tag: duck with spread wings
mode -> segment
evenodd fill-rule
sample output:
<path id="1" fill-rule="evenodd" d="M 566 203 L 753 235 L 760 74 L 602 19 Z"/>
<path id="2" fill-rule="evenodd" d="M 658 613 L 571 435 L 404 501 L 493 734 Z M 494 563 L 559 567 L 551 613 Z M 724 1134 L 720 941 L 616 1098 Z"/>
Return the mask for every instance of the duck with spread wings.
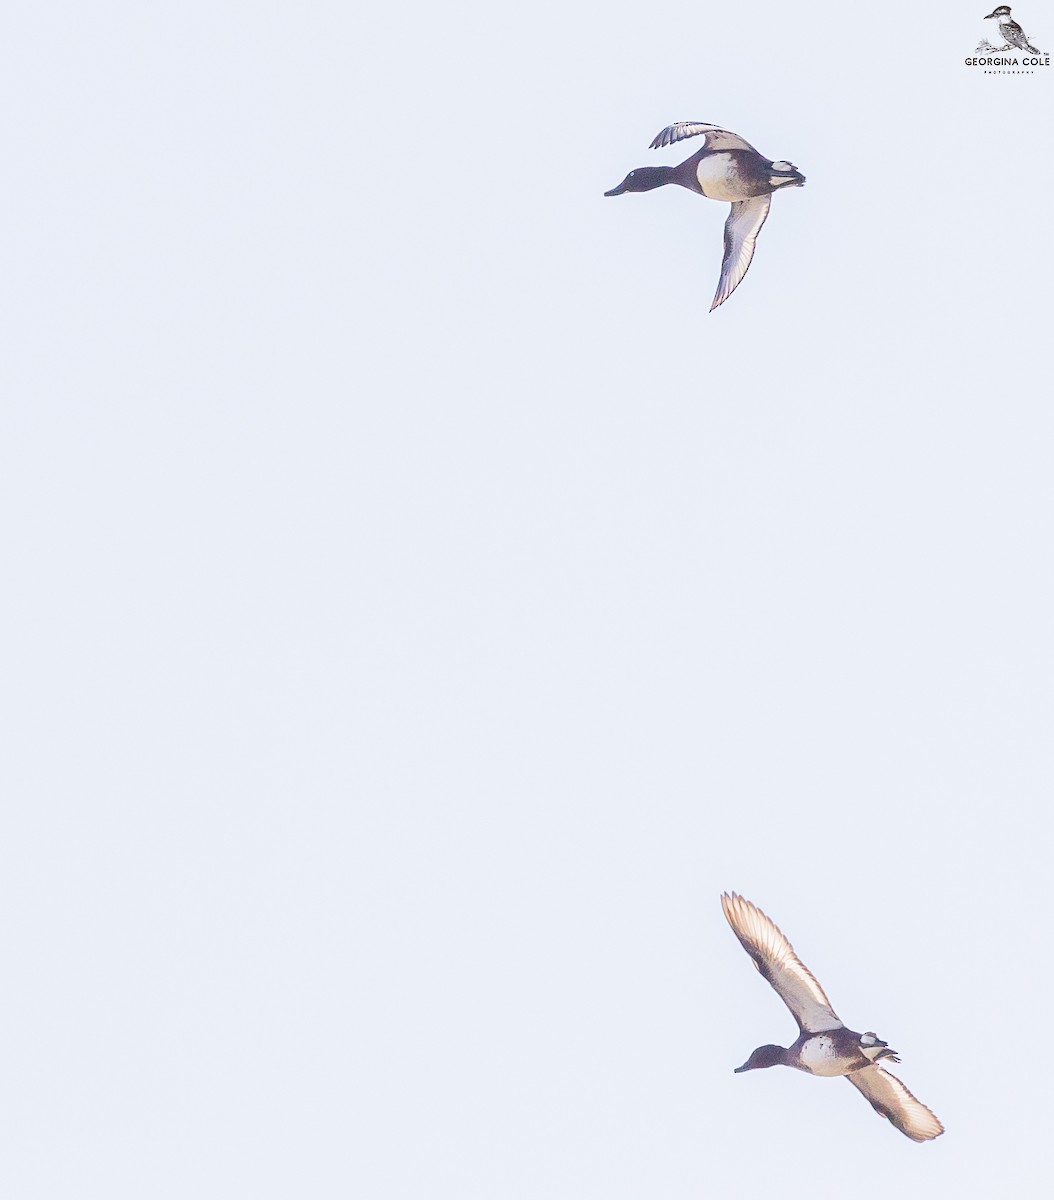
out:
<path id="1" fill-rule="evenodd" d="M 676 184 L 711 199 L 731 203 L 731 210 L 724 229 L 724 253 L 718 286 L 711 308 L 711 312 L 727 299 L 743 279 L 751 263 L 758 234 L 769 214 L 772 193 L 783 188 L 804 186 L 805 178 L 791 162 L 768 160 L 740 136 L 713 124 L 702 122 L 678 122 L 663 129 L 652 141 L 651 148 L 661 148 L 700 134 L 705 135 L 705 146 L 678 166 L 641 167 L 631 171 L 618 186 L 604 193 L 609 196 L 650 190 L 668 184 Z"/>
<path id="2" fill-rule="evenodd" d="M 943 1133 L 942 1123 L 881 1063 L 901 1061 L 894 1051 L 873 1032 L 858 1033 L 846 1028 L 833 1009 L 818 981 L 797 957 L 789 941 L 764 912 L 735 892 L 722 895 L 722 905 L 727 921 L 759 971 L 781 997 L 798 1023 L 800 1035 L 790 1048 L 767 1044 L 756 1049 L 736 1073 L 783 1064 L 818 1076 L 845 1076 L 868 1100 L 876 1111 L 912 1140 L 923 1143 Z"/>

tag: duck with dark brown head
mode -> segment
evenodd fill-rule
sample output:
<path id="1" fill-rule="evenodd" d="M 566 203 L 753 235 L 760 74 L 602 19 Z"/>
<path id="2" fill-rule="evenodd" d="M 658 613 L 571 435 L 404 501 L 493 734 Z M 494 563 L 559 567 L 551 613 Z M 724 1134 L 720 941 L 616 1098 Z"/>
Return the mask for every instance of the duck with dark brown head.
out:
<path id="1" fill-rule="evenodd" d="M 783 933 L 758 907 L 735 893 L 722 895 L 722 908 L 731 927 L 759 971 L 786 1003 L 799 1026 L 800 1036 L 789 1048 L 768 1044 L 758 1047 L 735 1073 L 784 1065 L 818 1076 L 844 1076 L 867 1098 L 876 1111 L 912 1140 L 920 1142 L 934 1139 L 944 1131 L 941 1122 L 898 1079 L 879 1064 L 883 1060 L 900 1062 L 895 1052 L 871 1030 L 861 1034 L 847 1028 L 834 1011 L 818 982 L 797 956 Z"/>
<path id="2" fill-rule="evenodd" d="M 757 236 L 769 213 L 771 193 L 782 188 L 804 186 L 805 178 L 791 162 L 769 160 L 738 135 L 711 124 L 700 122 L 678 122 L 662 130 L 651 143 L 652 148 L 663 147 L 702 133 L 706 139 L 704 148 L 677 166 L 642 167 L 631 171 L 618 186 L 604 193 L 609 196 L 648 191 L 667 184 L 682 186 L 708 198 L 731 203 L 731 211 L 725 225 L 724 252 L 720 278 L 711 311 L 724 302 L 744 278 L 752 260 Z"/>

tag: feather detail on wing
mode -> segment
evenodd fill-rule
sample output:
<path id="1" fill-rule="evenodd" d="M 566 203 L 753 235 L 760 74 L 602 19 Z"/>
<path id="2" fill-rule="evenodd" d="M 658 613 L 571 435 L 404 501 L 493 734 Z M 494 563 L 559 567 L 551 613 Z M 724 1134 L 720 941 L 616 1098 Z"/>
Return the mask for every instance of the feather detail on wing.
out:
<path id="1" fill-rule="evenodd" d="M 659 148 L 671 145 L 681 140 L 706 133 L 706 148 L 711 151 L 740 149 L 757 152 L 755 148 L 738 135 L 713 124 L 701 122 L 677 122 L 663 129 L 652 141 L 649 148 Z"/>
<path id="2" fill-rule="evenodd" d="M 890 1121 L 897 1129 L 916 1142 L 932 1140 L 944 1132 L 944 1127 L 934 1113 L 919 1101 L 898 1078 L 878 1065 L 872 1065 L 850 1073 L 846 1077 L 870 1102 L 875 1110 Z"/>
<path id="3" fill-rule="evenodd" d="M 719 283 L 710 311 L 714 310 L 727 299 L 743 279 L 751 263 L 755 248 L 757 236 L 769 213 L 772 195 L 767 193 L 744 201 L 733 202 L 724 230 L 724 253 Z"/>
<path id="4" fill-rule="evenodd" d="M 797 957 L 790 943 L 777 926 L 758 908 L 749 901 L 735 893 L 722 895 L 722 909 L 732 929 L 760 972 L 777 992 L 791 1011 L 803 1032 L 815 1033 L 842 1028 L 843 1024 L 834 1012 L 817 980 Z"/>

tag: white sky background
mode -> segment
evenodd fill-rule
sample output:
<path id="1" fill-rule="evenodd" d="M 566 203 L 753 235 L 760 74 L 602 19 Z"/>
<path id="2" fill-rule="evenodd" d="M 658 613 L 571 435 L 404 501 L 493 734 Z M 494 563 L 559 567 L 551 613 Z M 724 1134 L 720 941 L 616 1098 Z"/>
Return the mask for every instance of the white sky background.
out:
<path id="1" fill-rule="evenodd" d="M 1048 1030 L 1053 687 L 1050 76 L 986 76 L 962 63 L 985 32 L 986 5 L 563 3 L 528 6 L 283 4 L 11 4 L 3 37 L 2 416 L 4 803 L 0 853 L 3 1192 L 6 1196 L 504 1198 L 1040 1196 L 1049 1188 L 1050 1095 L 1029 1039 Z M 779 921 L 850 1026 L 876 1030 L 904 1055 L 900 1075 L 948 1126 L 934 1145 L 915 1146 L 877 1118 L 849 1085 L 780 1070 L 733 1076 L 755 1044 L 791 1041 L 795 1025 L 725 927 L 717 898 L 737 888 Z M 677 189 L 603 199 L 631 167 L 686 158 L 698 143 L 649 152 L 652 135 L 679 118 L 721 122 L 805 173 L 808 186 L 776 197 L 749 277 L 712 315 L 726 208 Z M 1054 48 L 1050 7 L 1020 5 L 1013 12 L 1042 49 Z"/>

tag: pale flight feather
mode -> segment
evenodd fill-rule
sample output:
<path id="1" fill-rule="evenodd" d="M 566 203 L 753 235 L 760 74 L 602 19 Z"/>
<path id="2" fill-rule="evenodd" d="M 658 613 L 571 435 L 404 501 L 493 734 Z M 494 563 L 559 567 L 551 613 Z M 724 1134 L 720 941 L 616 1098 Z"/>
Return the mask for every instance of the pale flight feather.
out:
<path id="1" fill-rule="evenodd" d="M 772 194 L 765 194 L 748 200 L 733 202 L 724 229 L 724 249 L 721 272 L 718 285 L 710 311 L 714 310 L 728 298 L 745 276 L 753 258 L 758 234 L 769 214 Z"/>
<path id="2" fill-rule="evenodd" d="M 932 1111 L 918 1100 L 898 1078 L 876 1064 L 850 1073 L 846 1077 L 871 1103 L 877 1112 L 888 1119 L 900 1131 L 916 1142 L 922 1142 L 938 1137 L 944 1130 L 942 1124 Z"/>
<path id="3" fill-rule="evenodd" d="M 754 147 L 738 135 L 713 124 L 702 122 L 676 122 L 663 129 L 652 141 L 649 148 L 661 148 L 700 134 L 706 134 L 706 146 L 709 151 L 730 150 L 745 150 L 757 153 Z"/>
<path id="4" fill-rule="evenodd" d="M 729 924 L 759 971 L 783 999 L 803 1032 L 816 1033 L 842 1028 L 844 1024 L 837 1016 L 817 980 L 797 957 L 791 944 L 771 919 L 749 901 L 734 893 L 722 895 L 722 907 Z"/>

